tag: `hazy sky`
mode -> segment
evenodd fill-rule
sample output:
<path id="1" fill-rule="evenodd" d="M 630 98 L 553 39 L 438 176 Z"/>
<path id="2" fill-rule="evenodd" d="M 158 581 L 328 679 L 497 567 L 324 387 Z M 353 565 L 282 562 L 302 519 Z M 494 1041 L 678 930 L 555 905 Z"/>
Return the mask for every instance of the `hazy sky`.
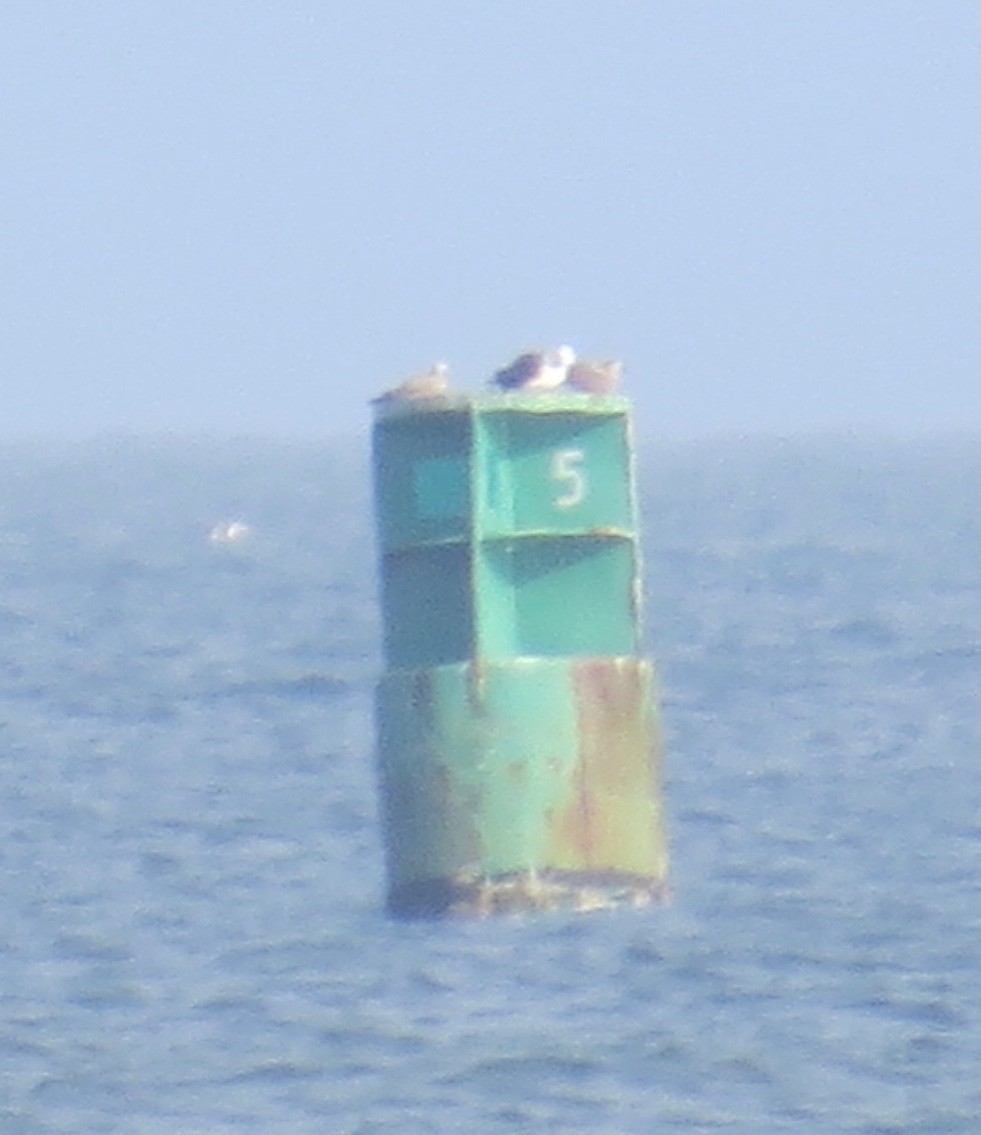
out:
<path id="1" fill-rule="evenodd" d="M 584 355 L 622 356 L 644 430 L 673 438 L 723 431 L 789 432 L 850 426 L 905 433 L 981 426 L 981 2 L 943 0 L 404 0 L 6 0 L 0 7 L 0 435 L 87 435 L 104 430 L 335 435 L 364 427 L 367 396 L 440 357 L 464 386 L 474 386 L 523 347 L 568 341 Z"/>

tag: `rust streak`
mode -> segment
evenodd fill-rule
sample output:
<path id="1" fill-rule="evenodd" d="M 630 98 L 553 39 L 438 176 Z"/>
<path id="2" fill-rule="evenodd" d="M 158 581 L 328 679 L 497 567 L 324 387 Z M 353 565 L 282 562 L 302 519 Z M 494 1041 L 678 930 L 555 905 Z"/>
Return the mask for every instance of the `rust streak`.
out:
<path id="1" fill-rule="evenodd" d="M 583 865 L 596 869 L 605 869 L 623 861 L 623 841 L 630 838 L 622 822 L 623 799 L 647 784 L 646 767 L 649 759 L 643 708 L 644 691 L 638 660 L 588 659 L 575 664 L 573 672 L 579 735 L 579 810 L 585 827 L 587 859 Z"/>

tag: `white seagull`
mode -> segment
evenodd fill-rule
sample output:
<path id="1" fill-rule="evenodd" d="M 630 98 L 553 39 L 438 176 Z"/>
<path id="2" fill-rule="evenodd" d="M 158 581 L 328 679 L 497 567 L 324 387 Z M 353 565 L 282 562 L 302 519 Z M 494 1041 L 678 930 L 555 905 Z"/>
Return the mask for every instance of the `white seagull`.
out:
<path id="1" fill-rule="evenodd" d="M 550 390 L 562 385 L 566 380 L 570 367 L 575 363 L 576 355 L 571 347 L 563 345 L 555 349 L 529 352 L 521 355 L 510 364 L 495 373 L 490 381 L 504 390 Z"/>
<path id="2" fill-rule="evenodd" d="M 426 371 L 412 376 L 398 386 L 386 391 L 372 399 L 372 404 L 430 399 L 445 396 L 449 390 L 449 366 L 444 362 L 436 362 Z"/>
<path id="3" fill-rule="evenodd" d="M 208 541 L 214 545 L 222 546 L 240 543 L 250 538 L 253 533 L 251 526 L 241 521 L 234 521 L 215 525 L 208 534 Z"/>
<path id="4" fill-rule="evenodd" d="M 591 394 L 608 394 L 613 392 L 619 384 L 623 371 L 623 363 L 618 360 L 605 360 L 607 361 L 577 362 L 570 367 L 566 381 L 568 386 L 578 391 Z"/>

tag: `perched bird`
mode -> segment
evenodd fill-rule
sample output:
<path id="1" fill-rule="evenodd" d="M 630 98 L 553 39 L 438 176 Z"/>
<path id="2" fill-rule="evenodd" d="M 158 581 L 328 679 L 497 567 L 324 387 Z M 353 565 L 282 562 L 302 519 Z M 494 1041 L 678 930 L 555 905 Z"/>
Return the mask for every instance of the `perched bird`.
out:
<path id="1" fill-rule="evenodd" d="M 445 362 L 437 362 L 427 370 L 409 378 L 398 386 L 386 391 L 372 399 L 373 404 L 431 399 L 445 396 L 449 390 L 449 368 Z"/>
<path id="2" fill-rule="evenodd" d="M 566 381 L 568 386 L 578 391 L 593 394 L 607 394 L 613 392 L 619 384 L 623 371 L 623 363 L 618 360 L 608 360 L 606 361 L 576 362 L 570 367 Z"/>
<path id="3" fill-rule="evenodd" d="M 531 352 L 521 355 L 506 367 L 496 372 L 490 381 L 505 390 L 550 390 L 562 385 L 577 356 L 570 346 L 561 346 L 555 349 Z"/>

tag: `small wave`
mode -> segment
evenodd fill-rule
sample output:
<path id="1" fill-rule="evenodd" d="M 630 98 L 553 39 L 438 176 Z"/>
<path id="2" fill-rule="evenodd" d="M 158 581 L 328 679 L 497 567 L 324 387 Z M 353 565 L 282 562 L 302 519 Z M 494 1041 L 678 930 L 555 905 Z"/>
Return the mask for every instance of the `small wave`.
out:
<path id="1" fill-rule="evenodd" d="M 287 1060 L 279 1061 L 274 1060 L 261 1063 L 233 1075 L 225 1080 L 225 1084 L 262 1083 L 277 1084 L 312 1079 L 322 1075 L 322 1070 L 319 1066 L 299 1063 Z"/>
<path id="2" fill-rule="evenodd" d="M 354 683 L 342 678 L 327 674 L 308 674 L 295 678 L 282 680 L 260 681 L 250 681 L 234 683 L 212 692 L 209 696 L 213 698 L 222 697 L 237 698 L 266 697 L 301 700 L 312 699 L 335 699 L 353 691 L 356 687 Z"/>
<path id="3" fill-rule="evenodd" d="M 595 1059 L 577 1054 L 533 1054 L 489 1057 L 478 1061 L 467 1068 L 441 1078 L 441 1082 L 449 1084 L 461 1084 L 479 1082 L 485 1085 L 499 1082 L 513 1085 L 517 1081 L 525 1080 L 539 1084 L 544 1081 L 580 1083 L 589 1076 L 600 1071 L 599 1062 Z"/>

